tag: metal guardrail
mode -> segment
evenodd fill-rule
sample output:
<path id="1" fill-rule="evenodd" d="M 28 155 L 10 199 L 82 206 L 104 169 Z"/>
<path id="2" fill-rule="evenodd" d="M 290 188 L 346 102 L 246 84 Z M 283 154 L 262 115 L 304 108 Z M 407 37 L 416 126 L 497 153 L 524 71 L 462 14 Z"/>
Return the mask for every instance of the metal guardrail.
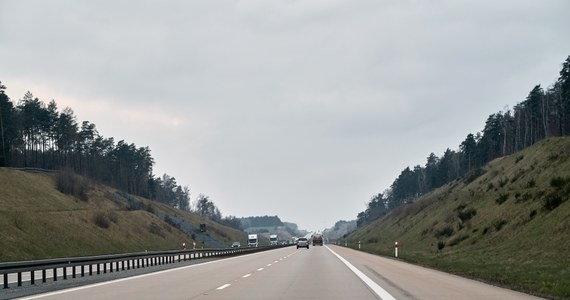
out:
<path id="1" fill-rule="evenodd" d="M 23 286 L 22 274 L 29 273 L 30 275 L 29 279 L 31 286 L 36 284 L 35 272 L 41 272 L 41 280 L 44 284 L 48 278 L 46 275 L 48 270 L 52 271 L 52 275 L 53 281 L 57 281 L 60 273 L 64 280 L 68 279 L 68 269 L 71 268 L 71 275 L 73 279 L 79 276 L 84 277 L 88 275 L 117 272 L 133 269 L 143 268 L 197 259 L 224 256 L 238 255 L 263 251 L 287 246 L 291 245 L 285 245 L 281 246 L 275 246 L 211 249 L 199 249 L 164 251 L 146 252 L 126 254 L 91 256 L 25 261 L 0 263 L 0 272 L 3 276 L 3 289 L 9 288 L 9 280 L 8 278 L 10 274 L 17 274 L 17 287 Z"/>

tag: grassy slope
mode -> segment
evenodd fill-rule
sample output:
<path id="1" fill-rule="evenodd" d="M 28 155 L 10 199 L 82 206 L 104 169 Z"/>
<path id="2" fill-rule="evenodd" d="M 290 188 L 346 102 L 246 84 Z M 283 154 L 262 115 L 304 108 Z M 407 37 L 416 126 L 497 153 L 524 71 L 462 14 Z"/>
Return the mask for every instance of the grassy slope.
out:
<path id="1" fill-rule="evenodd" d="M 159 216 L 167 215 L 180 218 L 198 228 L 200 223 L 206 223 L 208 236 L 228 246 L 233 240 L 246 241 L 245 233 L 211 222 L 193 214 L 174 209 L 164 205 L 141 198 L 133 198 L 147 208 L 146 210 L 128 210 L 126 203 L 114 195 L 116 191 L 105 186 L 95 185 L 89 193 L 89 200 L 85 201 L 63 194 L 55 189 L 54 175 L 33 173 L 0 168 L 0 262 L 72 256 L 80 256 L 132 252 L 178 249 L 183 241 L 190 246 L 194 241 L 191 236 L 163 221 Z M 201 243 L 197 241 L 197 247 L 203 247 Z M 99 224 L 109 224 L 107 228 Z"/>
<path id="2" fill-rule="evenodd" d="M 400 243 L 399 255 L 402 259 L 472 277 L 524 291 L 554 298 L 570 298 L 570 201 L 566 201 L 570 195 L 570 138 L 553 138 L 541 142 L 519 153 L 493 161 L 484 168 L 485 174 L 471 180 L 456 181 L 423 197 L 413 204 L 408 205 L 373 223 L 360 229 L 348 237 L 353 246 L 362 240 L 364 250 L 374 253 L 393 256 L 395 240 Z M 552 210 L 544 209 L 544 201 L 552 195 L 559 195 L 565 202 Z M 550 183 L 554 177 L 567 179 L 562 187 L 555 187 Z M 473 209 L 476 213 L 470 218 L 465 216 Z"/>

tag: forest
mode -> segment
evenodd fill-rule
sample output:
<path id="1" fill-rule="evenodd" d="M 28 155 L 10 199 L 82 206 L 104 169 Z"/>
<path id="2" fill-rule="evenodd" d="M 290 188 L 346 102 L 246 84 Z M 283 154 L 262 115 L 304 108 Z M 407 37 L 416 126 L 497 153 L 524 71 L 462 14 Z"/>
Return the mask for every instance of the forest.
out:
<path id="1" fill-rule="evenodd" d="M 190 189 L 186 186 L 177 185 L 175 178 L 165 174 L 160 178 L 153 174 L 154 160 L 148 147 L 137 147 L 134 143 L 104 137 L 98 132 L 95 124 L 85 120 L 79 124 L 73 110 L 67 107 L 60 111 L 54 99 L 47 104 L 28 91 L 17 103 L 12 102 L 5 92 L 6 88 L 0 81 L 0 167 L 25 168 L 33 168 L 49 170 L 69 170 L 84 177 L 136 195 L 158 201 L 183 210 L 190 210 Z"/>
<path id="2" fill-rule="evenodd" d="M 367 224 L 385 215 L 392 210 L 405 204 L 413 202 L 419 197 L 458 178 L 475 178 L 482 173 L 481 167 L 496 158 L 512 154 L 532 145 L 541 140 L 549 137 L 570 135 L 570 55 L 563 63 L 557 81 L 545 90 L 540 85 L 536 85 L 529 93 L 525 100 L 515 105 L 512 110 L 502 111 L 492 114 L 487 118 L 483 130 L 475 134 L 469 133 L 460 145 L 458 150 L 447 149 L 440 158 L 433 153 L 429 154 L 425 166 L 415 165 L 413 169 L 407 166 L 386 190 L 373 196 L 368 203 L 365 211 L 359 213 L 357 217 L 357 227 Z"/>
<path id="3" fill-rule="evenodd" d="M 0 167 L 25 168 L 36 168 L 50 170 L 67 170 L 132 194 L 142 196 L 184 210 L 190 210 L 190 188 L 178 185 L 175 178 L 165 174 L 161 178 L 153 174 L 154 160 L 148 147 L 139 147 L 132 143 L 102 136 L 97 130 L 96 125 L 88 121 L 78 122 L 73 110 L 67 107 L 60 111 L 54 99 L 46 103 L 28 92 L 15 103 L 6 94 L 7 87 L 0 82 Z M 475 134 L 469 133 L 456 151 L 448 148 L 440 158 L 433 153 L 429 154 L 425 166 L 406 167 L 387 190 L 373 196 L 367 205 L 367 209 L 357 215 L 357 225 L 361 226 L 386 214 L 390 211 L 458 178 L 476 176 L 482 171 L 481 167 L 493 159 L 514 153 L 548 137 L 570 135 L 570 55 L 563 63 L 557 81 L 545 90 L 538 84 L 532 89 L 525 100 L 515 105 L 512 110 L 500 111 L 488 117 L 482 131 Z M 196 209 L 202 215 L 221 221 L 221 215 L 208 197 L 202 195 Z M 234 227 L 240 227 L 236 217 L 227 220 Z"/>

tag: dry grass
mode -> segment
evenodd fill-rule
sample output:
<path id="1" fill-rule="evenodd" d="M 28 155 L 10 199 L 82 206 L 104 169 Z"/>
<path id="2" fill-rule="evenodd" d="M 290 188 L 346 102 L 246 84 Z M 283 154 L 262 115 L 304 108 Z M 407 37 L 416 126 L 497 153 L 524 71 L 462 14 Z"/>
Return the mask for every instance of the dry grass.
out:
<path id="1" fill-rule="evenodd" d="M 176 216 L 197 227 L 202 223 L 207 223 L 208 228 L 216 229 L 208 233 L 213 238 L 228 245 L 235 240 L 245 240 L 245 233 L 203 219 L 193 214 L 177 210 L 159 203 L 136 197 L 133 198 L 141 202 L 144 209 L 138 210 L 127 210 L 127 204 L 112 197 L 115 190 L 94 184 L 88 193 L 88 200 L 84 201 L 73 196 L 64 194 L 56 189 L 56 180 L 53 174 L 39 174 L 0 168 L 0 261 L 9 261 L 133 252 L 149 250 L 165 250 L 178 249 L 183 242 L 190 246 L 194 241 L 190 234 L 186 234 L 163 220 L 165 215 Z M 147 207 L 152 207 L 152 212 L 147 211 Z M 224 236 L 220 236 L 217 232 L 224 232 Z M 197 241 L 199 247 L 204 246 Z"/>
<path id="2" fill-rule="evenodd" d="M 349 237 L 354 246 L 359 240 L 370 242 L 364 244 L 364 250 L 385 255 L 393 255 L 393 242 L 398 241 L 400 245 L 399 256 L 404 259 L 517 289 L 550 297 L 570 298 L 570 256 L 567 251 L 570 247 L 570 185 L 565 178 L 570 178 L 570 138 L 555 138 L 544 141 L 515 155 L 495 160 L 485 167 L 482 175 L 476 179 L 446 186 L 428 195 L 409 206 L 359 230 Z M 557 195 L 557 206 L 553 208 L 546 205 L 550 195 Z"/>

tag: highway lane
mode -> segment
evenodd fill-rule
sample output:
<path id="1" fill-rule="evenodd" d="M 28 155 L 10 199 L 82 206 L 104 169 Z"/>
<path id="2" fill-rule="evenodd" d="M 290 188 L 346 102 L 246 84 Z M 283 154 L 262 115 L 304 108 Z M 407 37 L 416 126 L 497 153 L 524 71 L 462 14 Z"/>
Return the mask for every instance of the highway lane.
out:
<path id="1" fill-rule="evenodd" d="M 488 285 L 472 280 L 345 248 L 333 246 L 326 246 L 307 249 L 284 248 L 178 268 L 164 271 L 30 297 L 25 299 L 220 299 L 394 299 L 538 299 L 527 295 Z M 335 255 L 333 251 L 341 256 L 366 276 L 373 281 L 370 286 L 365 283 L 367 278 L 360 278 Z M 375 289 L 377 283 L 386 294 Z"/>
<path id="2" fill-rule="evenodd" d="M 333 255 L 324 247 L 312 247 L 308 250 L 289 247 L 205 263 L 98 284 L 29 297 L 23 299 L 273 299 L 378 299 L 370 290 Z"/>

